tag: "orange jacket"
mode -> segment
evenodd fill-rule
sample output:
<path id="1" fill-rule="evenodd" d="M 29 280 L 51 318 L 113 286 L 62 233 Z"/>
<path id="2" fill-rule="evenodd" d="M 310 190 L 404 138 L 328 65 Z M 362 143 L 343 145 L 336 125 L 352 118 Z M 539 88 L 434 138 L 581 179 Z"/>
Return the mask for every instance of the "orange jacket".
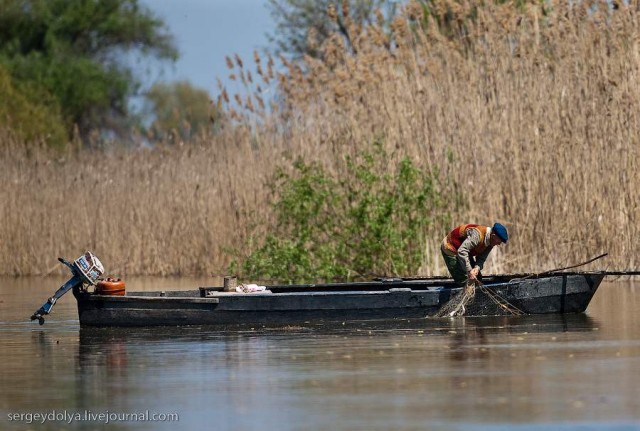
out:
<path id="1" fill-rule="evenodd" d="M 443 244 L 445 248 L 454 254 L 457 254 L 458 249 L 467 237 L 467 229 L 473 229 L 477 230 L 480 236 L 480 244 L 470 250 L 470 256 L 477 256 L 483 253 L 486 249 L 485 241 L 488 228 L 485 226 L 474 224 L 464 224 L 456 227 L 445 237 Z"/>

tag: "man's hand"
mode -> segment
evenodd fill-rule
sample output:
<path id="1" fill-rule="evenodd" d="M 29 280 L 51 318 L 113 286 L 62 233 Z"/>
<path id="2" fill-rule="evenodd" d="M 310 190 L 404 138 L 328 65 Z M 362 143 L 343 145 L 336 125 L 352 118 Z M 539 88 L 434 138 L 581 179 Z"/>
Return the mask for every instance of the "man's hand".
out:
<path id="1" fill-rule="evenodd" d="M 477 266 L 472 269 L 472 270 L 468 272 L 468 278 L 471 280 L 476 281 L 480 270 L 481 269 Z"/>

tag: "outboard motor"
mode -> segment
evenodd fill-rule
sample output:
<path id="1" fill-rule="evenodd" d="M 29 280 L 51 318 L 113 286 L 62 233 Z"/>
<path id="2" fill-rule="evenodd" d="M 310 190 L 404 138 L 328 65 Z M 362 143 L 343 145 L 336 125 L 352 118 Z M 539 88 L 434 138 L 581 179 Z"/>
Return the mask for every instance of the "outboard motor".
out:
<path id="1" fill-rule="evenodd" d="M 44 316 L 50 314 L 51 310 L 59 298 L 72 289 L 79 288 L 85 284 L 96 285 L 99 279 L 104 272 L 104 267 L 98 258 L 88 251 L 73 262 L 69 262 L 62 258 L 58 258 L 59 261 L 67 266 L 71 271 L 73 276 L 56 291 L 54 295 L 47 300 L 31 317 L 31 320 L 38 320 L 40 325 L 44 325 Z"/>

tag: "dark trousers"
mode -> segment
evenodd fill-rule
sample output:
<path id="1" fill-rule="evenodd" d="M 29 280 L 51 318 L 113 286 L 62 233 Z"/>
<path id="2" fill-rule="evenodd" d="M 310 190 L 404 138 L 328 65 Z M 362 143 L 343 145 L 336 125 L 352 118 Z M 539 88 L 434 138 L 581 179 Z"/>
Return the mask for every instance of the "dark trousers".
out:
<path id="1" fill-rule="evenodd" d="M 445 253 L 445 248 L 441 246 L 441 252 L 444 260 L 449 272 L 457 285 L 462 286 L 466 286 L 468 279 L 468 275 L 465 267 L 461 264 L 456 255 L 452 255 Z M 476 265 L 475 258 L 471 256 L 469 257 L 472 268 Z M 482 275 L 478 274 L 478 279 L 480 279 Z"/>

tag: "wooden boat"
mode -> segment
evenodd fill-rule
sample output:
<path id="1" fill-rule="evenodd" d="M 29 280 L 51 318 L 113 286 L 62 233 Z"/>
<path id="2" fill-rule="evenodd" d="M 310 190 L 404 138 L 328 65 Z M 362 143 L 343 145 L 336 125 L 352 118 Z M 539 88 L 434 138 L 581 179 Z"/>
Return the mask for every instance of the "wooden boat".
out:
<path id="1" fill-rule="evenodd" d="M 240 326 L 276 326 L 323 322 L 337 322 L 423 318 L 435 316 L 461 288 L 454 285 L 450 279 L 439 278 L 405 279 L 392 278 L 363 282 L 265 286 L 266 291 L 251 293 L 225 291 L 223 286 L 199 288 L 187 291 L 128 292 L 123 296 L 104 295 L 89 290 L 82 283 L 72 286 L 77 303 L 80 323 L 83 327 L 93 326 L 110 327 L 195 325 Z M 484 276 L 483 284 L 475 291 L 499 298 L 499 301 L 486 301 L 486 295 L 476 295 L 468 305 L 465 315 L 473 316 L 506 314 L 504 306 L 512 307 L 524 314 L 555 314 L 584 312 L 607 272 L 562 272 L 544 275 L 529 274 Z"/>

